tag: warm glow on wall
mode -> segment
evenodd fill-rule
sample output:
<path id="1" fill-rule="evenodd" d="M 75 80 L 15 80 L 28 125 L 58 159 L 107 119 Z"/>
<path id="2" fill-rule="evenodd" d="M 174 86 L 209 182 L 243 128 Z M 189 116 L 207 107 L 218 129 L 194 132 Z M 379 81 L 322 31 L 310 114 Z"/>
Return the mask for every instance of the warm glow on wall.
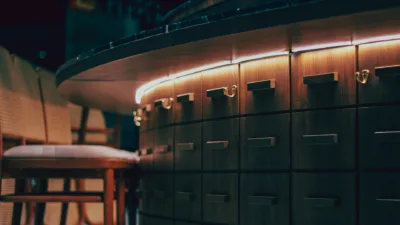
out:
<path id="1" fill-rule="evenodd" d="M 352 44 L 351 41 L 345 41 L 343 42 L 335 42 L 323 44 L 313 45 L 306 46 L 292 49 L 292 52 L 298 52 L 314 50 L 327 48 L 340 47 L 345 46 L 349 46 Z"/>
<path id="2" fill-rule="evenodd" d="M 287 51 L 281 51 L 279 52 L 273 52 L 265 53 L 254 55 L 249 56 L 245 57 L 241 57 L 231 61 L 233 62 L 231 63 L 239 63 L 243 62 L 248 61 L 259 59 L 271 57 L 284 55 L 288 55 L 290 53 Z"/>
<path id="3" fill-rule="evenodd" d="M 400 39 L 400 34 L 396 34 L 398 35 L 389 35 L 381 36 L 370 38 L 357 40 L 353 40 L 353 45 L 357 45 L 362 44 L 375 42 L 386 41 L 398 39 Z"/>

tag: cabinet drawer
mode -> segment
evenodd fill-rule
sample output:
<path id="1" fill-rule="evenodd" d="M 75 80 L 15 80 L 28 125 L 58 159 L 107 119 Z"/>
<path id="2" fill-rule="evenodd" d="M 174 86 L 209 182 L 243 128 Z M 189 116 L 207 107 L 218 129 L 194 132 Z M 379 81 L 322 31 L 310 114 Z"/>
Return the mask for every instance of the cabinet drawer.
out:
<path id="1" fill-rule="evenodd" d="M 152 187 L 153 185 L 151 196 L 151 214 L 160 216 L 171 217 L 173 216 L 173 179 L 173 175 L 167 174 L 159 174 L 155 175 L 152 175 Z"/>
<path id="2" fill-rule="evenodd" d="M 152 182 L 153 180 L 151 176 L 149 175 L 145 175 L 140 181 L 139 187 L 137 188 L 136 193 L 135 192 L 137 198 L 139 199 L 139 212 L 150 213 L 151 213 L 151 201 L 153 188 L 153 184 Z"/>
<path id="3" fill-rule="evenodd" d="M 236 174 L 203 174 L 203 221 L 210 223 L 215 223 L 228 224 L 233 225 L 238 223 L 237 218 L 238 220 L 238 178 Z"/>
<path id="4" fill-rule="evenodd" d="M 162 126 L 173 123 L 173 105 L 175 104 L 174 100 L 174 81 L 168 81 L 163 83 L 151 90 L 151 104 L 154 109 L 152 115 L 153 116 L 152 121 L 152 128 L 156 128 Z"/>
<path id="5" fill-rule="evenodd" d="M 150 170 L 154 169 L 153 153 L 154 141 L 154 132 L 152 131 L 148 131 L 150 132 L 145 132 L 141 134 L 140 135 L 140 147 L 139 151 L 140 161 L 141 168 L 146 171 L 146 170 Z"/>
<path id="6" fill-rule="evenodd" d="M 242 174 L 241 183 L 240 203 L 241 205 L 241 225 L 259 225 L 270 224 L 289 225 L 289 174 L 277 173 L 272 174 Z"/>
<path id="7" fill-rule="evenodd" d="M 241 114 L 249 114 L 276 111 L 289 110 L 290 106 L 289 57 L 287 56 L 264 59 L 240 64 L 240 110 Z"/>
<path id="8" fill-rule="evenodd" d="M 369 225 L 382 224 L 395 225 L 400 224 L 400 179 L 399 181 L 400 173 L 369 173 L 361 174 L 360 191 L 360 217 L 361 225 Z"/>
<path id="9" fill-rule="evenodd" d="M 293 158 L 293 168 L 298 169 L 349 169 L 355 167 L 355 109 L 344 109 L 342 110 L 330 110 L 307 112 L 302 112 L 294 113 L 292 117 L 293 123 Z"/>
<path id="10" fill-rule="evenodd" d="M 238 69 L 238 65 L 233 65 L 210 70 L 209 70 L 202 73 L 203 111 L 203 118 L 207 119 L 224 117 L 233 115 L 237 115 L 239 112 L 239 104 L 238 102 L 239 98 L 238 94 L 239 94 L 238 84 L 239 82 Z"/>
<path id="11" fill-rule="evenodd" d="M 386 106 L 384 107 L 367 107 L 359 109 L 359 148 L 360 166 L 363 168 L 388 169 L 396 169 L 400 168 L 399 159 L 400 161 L 400 122 L 399 118 L 400 112 L 400 106 Z"/>
<path id="12" fill-rule="evenodd" d="M 151 128 L 152 112 L 153 109 L 154 111 L 154 108 L 149 100 L 150 98 L 151 100 L 151 94 L 149 93 L 145 93 L 142 98 L 141 101 L 140 107 L 138 110 L 139 116 L 141 117 L 140 126 L 140 131 L 142 132 L 146 131 Z"/>
<path id="13" fill-rule="evenodd" d="M 298 173 L 293 174 L 293 225 L 318 225 L 322 224 L 329 225 L 352 225 L 356 224 L 356 187 L 355 189 L 356 178 L 354 173 L 320 173 L 316 174 Z"/>
<path id="14" fill-rule="evenodd" d="M 355 47 L 338 48 L 321 50 L 296 54 L 292 56 L 292 105 L 294 109 L 317 108 L 321 107 L 353 105 L 356 101 L 356 81 L 354 77 L 355 71 Z"/>
<path id="15" fill-rule="evenodd" d="M 174 131 L 174 127 L 168 127 L 170 128 L 165 128 L 159 129 L 155 131 L 155 138 L 153 151 L 154 157 L 154 169 L 157 170 L 165 171 L 169 171 L 173 170 L 173 145 Z"/>
<path id="16" fill-rule="evenodd" d="M 241 118 L 241 169 L 288 169 L 290 161 L 289 150 L 290 141 L 289 134 L 289 122 L 290 118 L 289 114 L 283 114 L 279 115 L 272 115 Z"/>
<path id="17" fill-rule="evenodd" d="M 195 74 L 185 77 L 177 78 L 175 81 L 175 92 L 174 115 L 174 120 L 176 123 L 183 122 L 193 121 L 202 119 L 202 98 L 201 77 L 201 73 Z"/>
<path id="18" fill-rule="evenodd" d="M 400 83 L 400 41 L 396 40 L 397 41 L 391 41 L 360 45 L 359 48 L 359 64 L 360 72 L 367 69 L 369 73 L 366 84 L 359 83 L 359 102 L 362 104 L 368 103 L 391 102 L 400 101 L 400 92 L 398 91 Z"/>
<path id="19" fill-rule="evenodd" d="M 196 221 L 200 221 L 201 219 L 201 174 L 176 174 L 175 177 L 175 218 Z"/>
<path id="20" fill-rule="evenodd" d="M 201 170 L 201 149 L 202 151 L 201 142 L 201 134 L 202 123 L 193 124 L 178 126 L 175 127 L 175 170 Z"/>
<path id="21" fill-rule="evenodd" d="M 238 168 L 238 146 L 239 124 L 239 119 L 230 119 L 228 120 L 224 120 L 207 122 L 203 123 L 203 170 L 232 170 Z"/>

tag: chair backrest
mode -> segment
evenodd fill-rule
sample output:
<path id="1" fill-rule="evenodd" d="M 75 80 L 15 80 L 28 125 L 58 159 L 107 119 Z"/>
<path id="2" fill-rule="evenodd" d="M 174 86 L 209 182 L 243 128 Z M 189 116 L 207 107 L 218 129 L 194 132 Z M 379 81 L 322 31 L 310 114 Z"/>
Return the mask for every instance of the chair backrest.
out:
<path id="1" fill-rule="evenodd" d="M 49 71 L 43 69 L 39 69 L 38 72 L 39 75 L 43 99 L 44 111 L 47 134 L 47 142 L 53 144 L 71 144 L 72 142 L 70 119 L 68 107 L 68 102 L 60 96 L 57 92 L 55 82 L 55 75 Z"/>

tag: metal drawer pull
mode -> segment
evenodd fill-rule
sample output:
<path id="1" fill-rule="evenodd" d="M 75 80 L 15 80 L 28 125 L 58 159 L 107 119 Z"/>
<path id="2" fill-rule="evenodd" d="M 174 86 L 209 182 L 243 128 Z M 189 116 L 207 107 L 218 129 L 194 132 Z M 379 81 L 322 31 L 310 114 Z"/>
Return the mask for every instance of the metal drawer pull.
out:
<path id="1" fill-rule="evenodd" d="M 206 143 L 209 149 L 216 150 L 222 150 L 227 149 L 229 145 L 229 141 L 207 141 Z"/>
<path id="2" fill-rule="evenodd" d="M 206 197 L 206 202 L 213 203 L 224 203 L 229 202 L 230 198 L 229 200 L 229 195 L 223 195 L 211 194 L 207 194 Z"/>
<path id="3" fill-rule="evenodd" d="M 144 148 L 143 150 L 142 148 L 139 152 L 140 157 L 141 156 L 148 155 L 152 154 L 152 149 L 150 148 Z"/>
<path id="4" fill-rule="evenodd" d="M 163 190 L 154 190 L 153 195 L 155 198 L 162 199 L 166 198 L 166 192 Z"/>
<path id="5" fill-rule="evenodd" d="M 143 116 L 146 112 L 147 113 L 151 111 L 151 106 L 150 104 L 146 104 L 143 108 L 139 108 L 137 111 L 137 115 L 139 116 Z"/>
<path id="6" fill-rule="evenodd" d="M 230 94 L 228 93 L 228 89 L 227 87 L 223 87 L 214 89 L 210 89 L 206 91 L 207 95 L 207 97 L 213 98 L 218 97 L 224 96 L 229 97 L 234 97 L 236 94 L 237 90 L 237 86 L 235 85 L 233 85 L 232 88 L 232 94 Z"/>
<path id="7" fill-rule="evenodd" d="M 168 153 L 170 150 L 169 145 L 160 145 L 156 147 L 156 152 L 159 153 Z"/>
<path id="8" fill-rule="evenodd" d="M 269 79 L 271 80 L 267 80 L 252 82 L 248 82 L 247 85 L 247 90 L 250 91 L 254 91 L 271 90 L 275 89 L 275 79 Z"/>
<path id="9" fill-rule="evenodd" d="M 400 75 L 400 65 L 390 65 L 392 66 L 375 67 L 375 76 L 383 78 L 395 77 L 399 77 Z"/>
<path id="10" fill-rule="evenodd" d="M 399 203 L 400 203 L 400 199 L 390 198 L 377 198 L 376 201 L 384 202 Z"/>
<path id="11" fill-rule="evenodd" d="M 337 144 L 338 140 L 338 135 L 336 134 L 321 134 L 319 135 L 303 135 L 303 140 L 306 146 L 307 145 L 312 145 L 310 146 L 317 145 L 332 145 Z"/>
<path id="12" fill-rule="evenodd" d="M 187 93 L 185 94 L 177 95 L 177 102 L 182 103 L 186 103 L 195 101 L 194 100 L 194 93 Z"/>
<path id="13" fill-rule="evenodd" d="M 377 141 L 383 143 L 387 143 L 400 142 L 400 131 L 381 131 L 377 132 L 374 132 L 374 135 Z"/>
<path id="14" fill-rule="evenodd" d="M 177 143 L 175 147 L 177 151 L 193 151 L 194 149 L 194 143 L 190 142 L 188 143 Z"/>
<path id="15" fill-rule="evenodd" d="M 271 206 L 276 204 L 277 202 L 277 201 L 276 197 L 272 196 L 248 196 L 247 201 L 249 205 L 258 205 Z"/>
<path id="16" fill-rule="evenodd" d="M 264 137 L 260 138 L 248 138 L 247 141 L 249 147 L 256 148 L 261 148 L 274 147 L 276 144 L 276 138 L 274 137 Z"/>
<path id="17" fill-rule="evenodd" d="M 310 205 L 308 206 L 315 207 L 323 207 L 332 208 L 338 205 L 339 203 L 339 199 L 335 198 L 311 198 L 307 197 L 303 199 Z"/>
<path id="18" fill-rule="evenodd" d="M 365 69 L 366 70 L 362 70 L 360 74 L 360 72 L 356 72 L 355 75 L 357 82 L 362 83 L 360 84 L 365 84 L 367 83 L 370 72 L 369 70 Z"/>
<path id="19" fill-rule="evenodd" d="M 190 192 L 177 192 L 176 195 L 176 199 L 179 201 L 192 201 L 194 198 L 194 194 Z"/>
<path id="20" fill-rule="evenodd" d="M 154 106 L 157 107 L 161 107 L 168 110 L 169 109 L 171 109 L 173 100 L 173 98 L 164 98 L 154 101 Z"/>
<path id="21" fill-rule="evenodd" d="M 304 76 L 303 79 L 303 83 L 308 85 L 315 84 L 328 83 L 337 82 L 338 80 L 338 76 L 337 72 L 331 72 L 333 73 L 320 74 L 316 75 L 312 75 Z"/>

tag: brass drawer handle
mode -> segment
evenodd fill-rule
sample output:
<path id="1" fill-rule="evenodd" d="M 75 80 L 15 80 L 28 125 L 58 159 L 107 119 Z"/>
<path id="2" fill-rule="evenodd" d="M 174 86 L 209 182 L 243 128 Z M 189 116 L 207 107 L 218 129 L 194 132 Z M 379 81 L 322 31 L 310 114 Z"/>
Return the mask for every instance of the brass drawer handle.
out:
<path id="1" fill-rule="evenodd" d="M 194 93 L 187 93 L 185 94 L 177 95 L 177 102 L 182 103 L 186 103 L 195 101 L 194 100 Z"/>
<path id="2" fill-rule="evenodd" d="M 214 89 L 210 89 L 206 91 L 207 95 L 207 97 L 212 98 L 224 96 L 229 97 L 234 97 L 236 94 L 237 90 L 237 86 L 235 85 L 233 85 L 232 88 L 232 94 L 229 94 L 228 91 L 227 87 L 216 88 Z"/>
<path id="3" fill-rule="evenodd" d="M 169 145 L 160 145 L 158 146 L 157 146 L 155 151 L 158 153 L 168 153 L 170 150 Z"/>
<path id="4" fill-rule="evenodd" d="M 338 135 L 336 134 L 322 134 L 318 135 L 303 135 L 303 140 L 306 146 L 307 145 L 311 146 L 316 145 L 332 145 L 337 144 L 338 140 Z"/>
<path id="5" fill-rule="evenodd" d="M 392 66 L 375 67 L 375 76 L 382 78 L 399 77 L 400 75 L 400 65 L 390 65 Z"/>
<path id="6" fill-rule="evenodd" d="M 176 194 L 176 199 L 179 201 L 192 201 L 194 198 L 194 194 L 190 192 L 179 192 L 179 190 Z"/>
<path id="7" fill-rule="evenodd" d="M 193 151 L 194 149 L 194 143 L 190 142 L 188 143 L 177 143 L 175 147 L 177 151 Z"/>
<path id="8" fill-rule="evenodd" d="M 304 199 L 309 206 L 313 207 L 317 207 L 332 208 L 338 205 L 339 205 L 339 199 L 335 198 L 320 198 L 306 197 Z"/>
<path id="9" fill-rule="evenodd" d="M 337 82 L 338 80 L 338 76 L 337 72 L 333 72 L 331 73 L 321 74 L 304 76 L 303 79 L 303 83 L 309 85 L 315 84 L 328 83 Z"/>
<path id="10" fill-rule="evenodd" d="M 206 202 L 213 203 L 225 203 L 230 201 L 229 196 L 230 195 L 212 194 L 207 194 L 206 197 Z"/>
<path id="11" fill-rule="evenodd" d="M 216 150 L 222 150 L 227 149 L 229 145 L 229 141 L 207 141 L 206 143 L 209 149 Z"/>
<path id="12" fill-rule="evenodd" d="M 249 147 L 256 148 L 263 148 L 274 147 L 276 144 L 276 138 L 274 137 L 264 137 L 260 138 L 248 138 L 247 141 Z"/>
<path id="13" fill-rule="evenodd" d="M 142 156 L 148 155 L 152 154 L 152 149 L 150 148 L 144 148 L 140 150 L 139 151 L 139 155 Z"/>
<path id="14" fill-rule="evenodd" d="M 164 199 L 168 196 L 166 196 L 166 192 L 163 190 L 154 190 L 153 192 L 153 196 L 156 198 L 160 199 Z"/>
<path id="15" fill-rule="evenodd" d="M 275 89 L 275 79 L 270 79 L 268 80 L 259 81 L 253 82 L 248 82 L 247 85 L 247 90 L 250 91 L 256 91 L 271 90 Z"/>
<path id="16" fill-rule="evenodd" d="M 256 205 L 271 206 L 276 204 L 277 202 L 277 198 L 274 196 L 248 196 L 247 201 L 248 204 L 251 205 Z"/>
<path id="17" fill-rule="evenodd" d="M 367 83 L 370 71 L 365 69 L 366 70 L 362 70 L 360 74 L 360 72 L 356 72 L 355 75 L 357 82 L 362 83 L 360 84 L 365 84 Z"/>
<path id="18" fill-rule="evenodd" d="M 377 141 L 383 143 L 391 143 L 400 142 L 400 131 L 381 131 L 377 132 L 374 132 L 374 135 Z"/>
<path id="19" fill-rule="evenodd" d="M 376 201 L 383 202 L 400 203 L 400 199 L 392 198 L 377 198 Z"/>
<path id="20" fill-rule="evenodd" d="M 154 101 L 154 106 L 156 107 L 160 107 L 164 109 L 171 109 L 173 100 L 173 98 L 164 98 Z"/>

